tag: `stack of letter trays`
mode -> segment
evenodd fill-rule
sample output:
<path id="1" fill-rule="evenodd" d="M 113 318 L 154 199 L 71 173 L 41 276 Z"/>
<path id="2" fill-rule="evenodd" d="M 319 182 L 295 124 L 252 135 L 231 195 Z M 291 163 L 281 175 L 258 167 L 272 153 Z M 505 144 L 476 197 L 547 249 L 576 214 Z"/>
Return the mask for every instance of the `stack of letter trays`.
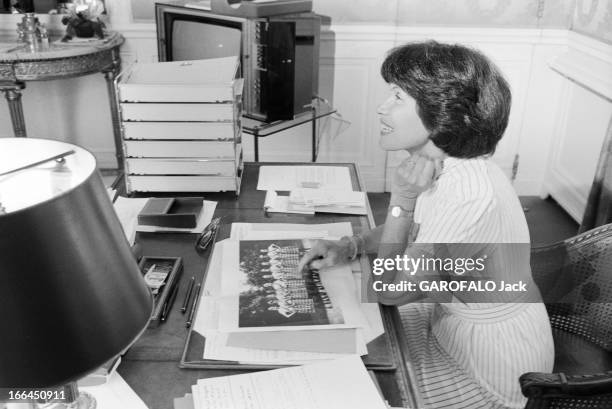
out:
<path id="1" fill-rule="evenodd" d="M 241 128 L 240 122 L 241 112 L 242 79 L 236 78 L 239 71 L 239 57 L 227 57 L 205 60 L 151 63 L 137 63 L 125 70 L 116 80 L 117 97 L 120 104 L 120 117 L 122 129 L 125 172 L 127 191 L 176 192 L 239 191 L 242 171 Z"/>

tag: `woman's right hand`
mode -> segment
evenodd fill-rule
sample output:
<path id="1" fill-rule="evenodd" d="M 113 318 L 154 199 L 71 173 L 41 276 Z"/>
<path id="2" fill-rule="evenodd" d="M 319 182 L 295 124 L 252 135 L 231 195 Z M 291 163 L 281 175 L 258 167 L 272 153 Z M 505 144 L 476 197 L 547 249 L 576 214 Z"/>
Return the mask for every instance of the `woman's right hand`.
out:
<path id="1" fill-rule="evenodd" d="M 298 271 L 301 271 L 306 268 L 317 270 L 335 265 L 349 262 L 354 250 L 351 241 L 346 239 L 343 239 L 338 241 L 322 240 L 316 240 L 309 251 L 304 256 L 300 261 L 298 267 Z"/>

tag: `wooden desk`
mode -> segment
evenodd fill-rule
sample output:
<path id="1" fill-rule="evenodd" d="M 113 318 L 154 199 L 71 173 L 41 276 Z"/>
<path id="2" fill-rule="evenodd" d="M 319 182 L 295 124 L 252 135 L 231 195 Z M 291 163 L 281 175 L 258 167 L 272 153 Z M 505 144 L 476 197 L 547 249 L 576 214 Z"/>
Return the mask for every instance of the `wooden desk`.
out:
<path id="1" fill-rule="evenodd" d="M 37 81 L 68 78 L 99 72 L 105 75 L 110 104 L 116 155 L 119 168 L 123 166 L 120 131 L 117 106 L 113 81 L 120 71 L 120 63 L 119 48 L 124 41 L 120 33 L 110 33 L 108 38 L 87 45 L 53 42 L 48 50 L 35 52 L 27 52 L 24 45 L 14 44 L 17 46 L 0 52 L 0 91 L 4 93 L 8 103 L 15 137 L 27 137 L 21 98 L 21 92 L 25 87 L 27 81 Z M 16 42 L 16 38 L 2 38 L 0 42 L 6 44 Z"/>
<path id="2" fill-rule="evenodd" d="M 221 369 L 182 369 L 178 367 L 188 331 L 185 327 L 185 315 L 180 313 L 179 306 L 185 295 L 187 282 L 193 274 L 199 283 L 203 278 L 210 251 L 200 256 L 194 249 L 196 234 L 169 234 L 137 233 L 137 243 L 142 247 L 143 255 L 158 256 L 179 256 L 183 258 L 184 269 L 177 296 L 177 301 L 166 322 L 156 328 L 147 330 L 125 355 L 118 371 L 135 391 L 151 409 L 172 408 L 173 397 L 183 396 L 198 379 L 244 373 L 238 366 L 235 370 Z M 233 192 L 205 194 L 206 199 L 218 201 L 215 216 L 223 216 L 223 224 L 217 236 L 217 241 L 229 237 L 231 222 L 302 223 L 307 224 L 346 221 L 351 223 L 356 233 L 373 226 L 373 219 L 368 204 L 369 216 L 357 216 L 326 214 L 308 215 L 264 213 L 263 208 L 265 192 L 256 190 L 260 163 L 245 163 L 241 194 L 237 200 Z M 394 369 L 374 371 L 386 398 L 392 406 L 414 406 L 410 366 L 403 347 L 405 343 L 401 333 L 399 315 L 395 307 L 383 307 L 383 313 L 395 365 Z M 349 168 L 354 189 L 361 190 L 362 185 L 355 164 L 341 164 Z M 265 165 L 299 165 L 295 163 L 265 163 Z"/>

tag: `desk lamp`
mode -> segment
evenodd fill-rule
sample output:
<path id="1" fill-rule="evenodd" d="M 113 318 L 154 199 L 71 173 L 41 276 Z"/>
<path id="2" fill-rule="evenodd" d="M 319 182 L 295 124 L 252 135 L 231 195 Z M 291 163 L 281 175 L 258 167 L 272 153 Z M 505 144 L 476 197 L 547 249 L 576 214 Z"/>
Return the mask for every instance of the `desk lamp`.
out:
<path id="1" fill-rule="evenodd" d="M 21 391 L 26 389 L 47 390 L 73 384 L 54 396 L 81 403 L 88 407 L 95 407 L 95 401 L 76 391 L 76 381 L 127 349 L 146 327 L 152 311 L 152 297 L 144 281 L 100 177 L 93 155 L 82 148 L 57 141 L 27 138 L 0 138 L 0 311 L 2 315 L 2 329 L 0 337 L 0 392 Z"/>

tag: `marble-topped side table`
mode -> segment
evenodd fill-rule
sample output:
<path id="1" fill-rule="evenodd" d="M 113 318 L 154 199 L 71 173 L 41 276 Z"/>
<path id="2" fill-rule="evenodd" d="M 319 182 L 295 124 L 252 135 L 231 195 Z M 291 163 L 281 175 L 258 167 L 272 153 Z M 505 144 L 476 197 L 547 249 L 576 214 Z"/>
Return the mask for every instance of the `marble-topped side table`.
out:
<path id="1" fill-rule="evenodd" d="M 0 50 L 0 91 L 4 93 L 8 103 L 15 137 L 27 137 L 25 123 L 21 99 L 21 94 L 26 85 L 26 81 L 37 81 L 69 78 L 99 72 L 105 76 L 109 98 L 117 162 L 120 169 L 123 165 L 120 130 L 117 101 L 115 95 L 114 80 L 120 70 L 120 59 L 119 48 L 125 40 L 119 33 L 111 32 L 106 38 L 89 41 L 82 41 L 78 40 L 66 43 L 56 42 L 51 43 L 49 49 L 44 51 L 28 52 L 25 44 L 21 45 L 14 39 L 2 38 Z"/>

